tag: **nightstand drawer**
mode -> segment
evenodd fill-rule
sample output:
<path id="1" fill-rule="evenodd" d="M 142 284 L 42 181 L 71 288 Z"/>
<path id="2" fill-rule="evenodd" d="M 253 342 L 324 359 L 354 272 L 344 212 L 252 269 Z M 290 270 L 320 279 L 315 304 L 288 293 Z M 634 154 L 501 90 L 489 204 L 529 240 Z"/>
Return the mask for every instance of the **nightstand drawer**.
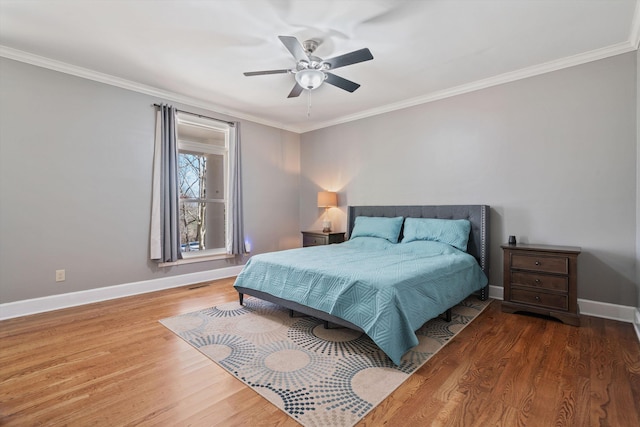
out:
<path id="1" fill-rule="evenodd" d="M 555 256 L 541 256 L 530 254 L 513 254 L 511 258 L 511 268 L 545 272 L 563 274 L 569 274 L 569 261 L 567 257 Z"/>
<path id="2" fill-rule="evenodd" d="M 527 304 L 539 307 L 546 307 L 554 309 L 568 310 L 568 299 L 567 295 L 538 292 L 534 290 L 528 290 L 517 288 L 511 288 L 511 302 Z"/>
<path id="3" fill-rule="evenodd" d="M 316 231 L 302 231 L 303 239 L 302 238 L 303 247 L 316 246 L 327 245 L 336 243 L 340 243 L 344 242 L 345 238 L 345 232 L 326 232 L 318 230 Z"/>
<path id="4" fill-rule="evenodd" d="M 515 271 L 511 273 L 511 284 L 551 290 L 568 292 L 569 286 L 569 281 L 567 276 L 555 276 L 524 272 L 517 272 Z"/>
<path id="5" fill-rule="evenodd" d="M 303 247 L 314 246 L 327 245 L 328 243 L 328 238 L 324 236 L 303 235 Z"/>

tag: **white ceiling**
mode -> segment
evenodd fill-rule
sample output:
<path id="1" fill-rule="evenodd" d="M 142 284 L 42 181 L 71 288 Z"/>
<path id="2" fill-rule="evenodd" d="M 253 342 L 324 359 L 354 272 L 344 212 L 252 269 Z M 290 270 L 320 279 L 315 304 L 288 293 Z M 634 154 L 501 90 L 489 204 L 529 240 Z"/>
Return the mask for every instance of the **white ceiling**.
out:
<path id="1" fill-rule="evenodd" d="M 162 1 L 139 0 L 0 0 L 0 55 L 155 95 L 168 101 L 181 102 L 299 132 L 306 131 L 417 104 L 638 49 L 640 12 L 637 0 L 238 0 Z M 368 47 L 375 60 L 340 68 L 333 73 L 363 85 L 352 94 L 327 84 L 311 93 L 311 117 L 307 117 L 307 95 L 287 99 L 295 81 L 291 74 L 244 77 L 245 71 L 291 68 L 295 61 L 276 36 L 291 35 L 302 41 L 311 38 L 323 41 L 314 55 L 326 58 Z"/>

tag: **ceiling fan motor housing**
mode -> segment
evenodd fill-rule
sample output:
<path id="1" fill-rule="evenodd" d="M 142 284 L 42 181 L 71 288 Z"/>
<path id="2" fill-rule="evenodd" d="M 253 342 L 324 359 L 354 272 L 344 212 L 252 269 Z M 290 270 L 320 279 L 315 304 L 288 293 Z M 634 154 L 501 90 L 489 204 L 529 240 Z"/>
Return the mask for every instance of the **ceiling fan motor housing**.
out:
<path id="1" fill-rule="evenodd" d="M 317 48 L 319 45 L 319 41 L 318 41 L 311 39 L 303 42 L 303 47 L 305 51 L 306 51 L 308 55 L 312 54 Z"/>

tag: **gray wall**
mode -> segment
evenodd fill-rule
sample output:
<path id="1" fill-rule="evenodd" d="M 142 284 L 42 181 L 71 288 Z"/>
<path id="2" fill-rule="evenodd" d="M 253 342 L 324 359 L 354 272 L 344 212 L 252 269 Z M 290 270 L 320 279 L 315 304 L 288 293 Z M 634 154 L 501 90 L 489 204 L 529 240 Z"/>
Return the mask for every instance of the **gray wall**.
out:
<path id="1" fill-rule="evenodd" d="M 326 189 L 339 191 L 339 207 L 331 212 L 335 230 L 345 230 L 345 207 L 350 204 L 488 204 L 492 206 L 492 268 L 490 284 L 502 286 L 502 256 L 500 245 L 513 233 L 522 242 L 579 246 L 584 250 L 579 259 L 579 298 L 635 306 L 638 300 L 636 284 L 636 139 L 636 53 L 630 53 L 475 92 L 303 134 L 301 138 L 301 224 L 303 228 L 318 228 L 322 213 L 315 205 L 316 190 Z"/>
<path id="2" fill-rule="evenodd" d="M 225 267 L 247 261 L 242 259 L 198 263 L 161 269 L 149 259 L 150 201 L 155 111 L 151 104 L 163 101 L 153 97 L 6 59 L 0 59 L 0 303 L 153 279 Z M 296 247 L 299 243 L 299 135 L 250 122 L 242 122 L 242 144 L 245 214 L 245 232 L 254 253 Z M 54 271 L 58 269 L 66 269 L 66 282 L 56 283 Z M 225 118 L 218 114 L 174 104 L 184 110 Z"/>

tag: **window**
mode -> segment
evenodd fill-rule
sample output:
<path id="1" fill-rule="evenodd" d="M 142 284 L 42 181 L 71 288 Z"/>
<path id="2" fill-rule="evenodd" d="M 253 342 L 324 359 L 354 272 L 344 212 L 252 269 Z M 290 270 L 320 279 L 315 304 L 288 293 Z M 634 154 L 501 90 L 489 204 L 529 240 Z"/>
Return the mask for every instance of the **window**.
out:
<path id="1" fill-rule="evenodd" d="M 178 113 L 177 118 L 179 211 L 180 244 L 183 258 L 222 254 L 226 253 L 228 202 L 229 148 L 229 124 L 188 114 Z"/>

